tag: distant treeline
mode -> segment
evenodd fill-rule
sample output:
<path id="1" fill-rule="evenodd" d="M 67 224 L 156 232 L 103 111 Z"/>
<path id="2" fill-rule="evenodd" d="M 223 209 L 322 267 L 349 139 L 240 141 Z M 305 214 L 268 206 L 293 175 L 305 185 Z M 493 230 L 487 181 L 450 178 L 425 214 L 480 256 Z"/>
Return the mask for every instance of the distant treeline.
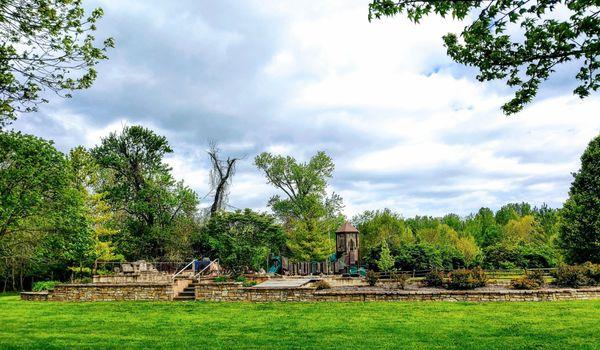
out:
<path id="1" fill-rule="evenodd" d="M 396 269 L 405 270 L 424 270 L 434 268 L 442 268 L 449 269 L 463 267 L 482 266 L 486 268 L 503 269 L 555 267 L 563 258 L 558 244 L 559 232 L 559 210 L 550 208 L 546 205 L 536 208 L 526 203 L 514 203 L 503 206 L 495 213 L 488 208 L 481 208 L 477 213 L 462 217 L 455 214 L 449 214 L 443 217 L 418 216 L 406 219 L 390 210 L 368 211 L 352 219 L 361 233 L 361 253 L 370 268 L 376 269 L 383 245 L 387 245 L 394 259 Z"/>
<path id="2" fill-rule="evenodd" d="M 151 261 L 186 261 L 203 256 L 219 258 L 222 265 L 236 274 L 265 268 L 271 256 L 284 255 L 292 261 L 323 261 L 334 252 L 335 231 L 344 220 L 342 198 L 326 189 L 335 167 L 332 159 L 323 152 L 318 152 L 306 162 L 300 162 L 290 156 L 275 155 L 265 152 L 254 158 L 254 164 L 265 177 L 265 181 L 280 191 L 266 202 L 273 213 L 257 213 L 251 210 L 227 211 L 227 196 L 238 158 L 222 159 L 213 143 L 207 154 L 211 162 L 211 192 L 202 198 L 210 198 L 209 210 L 201 210 L 198 194 L 183 182 L 175 179 L 164 157 L 173 152 L 166 138 L 140 126 L 126 126 L 119 132 L 110 133 L 96 146 L 89 149 L 80 146 L 63 155 L 49 140 L 13 131 L 0 131 L 0 286 L 2 290 L 27 288 L 33 280 L 88 278 L 101 262 L 145 259 Z M 569 263 L 600 262 L 600 137 L 596 137 L 582 156 L 582 168 L 575 176 L 564 208 L 534 207 L 526 203 L 507 204 L 495 212 L 485 207 L 466 217 L 450 214 L 440 218 L 426 217 L 405 218 L 391 210 L 367 211 L 351 219 L 360 231 L 362 262 L 372 269 L 399 269 L 403 270 L 481 266 L 488 268 L 517 268 L 552 267 L 564 261 Z"/>

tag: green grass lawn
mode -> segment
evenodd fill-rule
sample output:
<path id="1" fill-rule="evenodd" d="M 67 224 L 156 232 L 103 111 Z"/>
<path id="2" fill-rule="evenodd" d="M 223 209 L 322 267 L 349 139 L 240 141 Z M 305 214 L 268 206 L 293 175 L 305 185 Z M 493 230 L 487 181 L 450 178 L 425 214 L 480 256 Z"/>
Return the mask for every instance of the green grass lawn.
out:
<path id="1" fill-rule="evenodd" d="M 384 302 L 380 303 L 288 303 L 114 302 L 81 303 L 27 302 L 19 300 L 17 295 L 0 295 L 0 348 L 170 348 L 205 348 L 316 349 L 371 349 L 394 348 L 423 349 L 546 349 L 550 348 L 566 350 L 575 348 L 600 349 L 600 300 L 594 301 L 519 303 Z"/>

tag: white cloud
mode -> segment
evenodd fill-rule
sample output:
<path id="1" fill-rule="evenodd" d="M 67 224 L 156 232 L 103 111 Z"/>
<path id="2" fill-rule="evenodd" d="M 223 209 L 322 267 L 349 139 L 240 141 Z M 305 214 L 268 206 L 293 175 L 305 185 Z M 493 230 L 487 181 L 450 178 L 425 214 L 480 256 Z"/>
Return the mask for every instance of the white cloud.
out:
<path id="1" fill-rule="evenodd" d="M 450 212 L 468 214 L 483 206 L 496 208 L 509 201 L 547 202 L 558 207 L 567 196 L 571 172 L 578 170 L 580 156 L 590 139 L 600 132 L 600 96 L 579 100 L 567 88 L 562 95 L 537 100 L 516 116 L 504 117 L 499 108 L 510 96 L 498 84 L 477 82 L 470 71 L 452 62 L 447 56 L 440 36 L 463 29 L 464 23 L 431 17 L 416 25 L 401 17 L 367 22 L 367 1 L 311 1 L 287 2 L 261 0 L 238 3 L 224 14 L 221 2 L 149 3 L 145 1 L 101 1 L 107 15 L 98 26 L 117 39 L 117 48 L 109 61 L 103 64 L 95 87 L 67 100 L 42 107 L 41 113 L 26 115 L 14 125 L 19 129 L 55 140 L 62 151 L 81 143 L 91 147 L 111 131 L 120 129 L 123 124 L 141 123 L 167 136 L 176 153 L 167 158 L 176 178 L 183 179 L 202 196 L 208 193 L 209 162 L 204 152 L 208 138 L 218 140 L 225 155 L 246 155 L 232 183 L 230 204 L 264 210 L 269 197 L 277 192 L 252 165 L 254 154 L 264 151 L 293 156 L 305 162 L 316 150 L 326 150 L 337 164 L 331 188 L 343 196 L 348 217 L 363 210 L 390 207 L 408 216 L 418 214 L 440 215 Z M 122 25 L 135 17 L 137 26 Z M 148 37 L 137 35 L 141 25 Z M 251 28 L 261 28 L 262 32 L 250 32 Z"/>

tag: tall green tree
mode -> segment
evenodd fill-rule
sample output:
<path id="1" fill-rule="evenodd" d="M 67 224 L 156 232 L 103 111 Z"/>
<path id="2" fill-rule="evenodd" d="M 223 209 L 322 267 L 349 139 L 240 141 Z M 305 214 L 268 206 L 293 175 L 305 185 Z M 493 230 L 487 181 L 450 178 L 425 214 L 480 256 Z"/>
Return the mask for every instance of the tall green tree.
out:
<path id="1" fill-rule="evenodd" d="M 17 232 L 21 230 L 29 230 L 33 224 L 40 229 L 51 227 L 61 216 L 60 204 L 65 197 L 65 193 L 69 186 L 69 175 L 67 171 L 67 163 L 63 154 L 56 150 L 50 142 L 37 137 L 16 132 L 0 132 L 0 238 Z"/>
<path id="2" fill-rule="evenodd" d="M 440 251 L 443 259 L 447 261 L 446 265 L 457 267 L 462 266 L 470 266 L 478 262 L 481 257 L 481 251 L 475 241 L 474 237 L 467 235 L 461 235 L 449 226 L 439 222 L 435 227 L 429 228 L 425 228 L 418 230 L 415 234 L 418 241 L 426 243 L 435 247 Z"/>
<path id="3" fill-rule="evenodd" d="M 505 225 L 511 220 L 516 220 L 527 215 L 532 215 L 533 213 L 532 209 L 530 204 L 526 203 L 510 203 L 505 205 L 504 205 L 497 211 L 495 215 L 496 221 L 499 225 Z"/>
<path id="4" fill-rule="evenodd" d="M 547 204 L 543 203 L 542 206 L 534 208 L 533 215 L 537 221 L 541 225 L 545 235 L 549 237 L 553 240 L 558 237 L 559 221 L 559 209 L 555 209 L 548 206 Z"/>
<path id="5" fill-rule="evenodd" d="M 571 185 L 568 199 L 565 203 L 561 214 L 560 239 L 567 261 L 575 263 L 582 263 L 588 261 L 600 264 L 600 135 L 591 141 L 581 157 L 581 169 L 574 175 L 574 179 Z"/>
<path id="6" fill-rule="evenodd" d="M 327 180 L 333 176 L 334 164 L 331 158 L 323 152 L 318 152 L 306 163 L 300 163 L 290 156 L 285 157 L 264 152 L 255 158 L 255 165 L 264 172 L 268 182 L 285 193 L 286 199 L 277 194 L 269 200 L 269 204 L 275 213 L 285 218 L 293 217 L 300 218 L 317 217 L 339 212 L 342 205 L 341 198 L 334 193 L 328 198 L 326 194 Z"/>
<path id="7" fill-rule="evenodd" d="M 336 229 L 343 221 L 340 212 L 342 205 L 341 197 L 334 193 L 328 197 L 326 191 L 328 179 L 333 176 L 334 164 L 330 157 L 323 152 L 319 152 L 311 158 L 309 162 L 302 163 L 289 156 L 285 157 L 264 152 L 255 158 L 255 165 L 264 172 L 268 182 L 283 192 L 286 196 L 275 195 L 269 201 L 269 205 L 278 218 L 283 221 L 288 237 L 288 246 L 292 258 L 298 260 L 320 260 L 324 258 L 324 250 L 332 252 L 334 247 L 333 235 Z"/>
<path id="8" fill-rule="evenodd" d="M 388 209 L 374 211 L 368 211 L 356 216 L 352 220 L 361 234 L 360 240 L 360 250 L 361 256 L 366 256 L 369 251 L 378 247 L 385 241 L 392 250 L 398 249 L 402 244 L 415 243 L 415 238 L 411 230 L 406 224 L 403 219 L 399 214 L 395 213 Z"/>
<path id="9" fill-rule="evenodd" d="M 66 267 L 90 262 L 93 243 L 90 225 L 86 215 L 84 198 L 74 184 L 75 177 L 65 156 L 54 148 L 51 142 L 33 136 L 15 132 L 0 132 L 0 255 L 6 259 L 2 262 L 11 266 L 13 273 L 13 282 L 15 269 L 23 276 L 33 272 L 42 276 L 47 273 L 64 271 Z"/>
<path id="10" fill-rule="evenodd" d="M 502 242 L 512 244 L 523 243 L 531 243 L 541 245 L 549 243 L 550 237 L 547 237 L 542 227 L 532 215 L 528 215 L 515 219 L 511 219 L 503 228 L 503 233 Z"/>
<path id="11" fill-rule="evenodd" d="M 101 178 L 100 169 L 92 155 L 83 146 L 78 146 L 70 151 L 68 158 L 69 168 L 72 174 L 74 188 L 82 198 L 84 203 L 88 224 L 91 229 L 94 245 L 92 254 L 95 264 L 102 261 L 116 261 L 123 260 L 123 255 L 118 253 L 113 241 L 120 231 L 116 229 L 116 221 L 114 213 L 111 206 L 105 200 L 106 194 L 97 191 Z"/>
<path id="12" fill-rule="evenodd" d="M 111 37 L 98 44 L 93 34 L 96 29 L 96 22 L 104 15 L 100 7 L 87 14 L 82 5 L 82 0 L 2 0 L 0 7 L 0 128 L 16 118 L 17 113 L 35 111 L 39 103 L 48 101 L 43 97 L 45 89 L 61 96 L 70 97 L 70 91 L 89 88 L 97 77 L 95 67 L 99 61 L 107 59 L 106 50 L 115 44 Z"/>
<path id="13" fill-rule="evenodd" d="M 468 218 L 465 225 L 465 231 L 476 239 L 477 244 L 481 247 L 485 247 L 496 243 L 500 240 L 501 232 L 501 228 L 497 223 L 493 212 L 491 209 L 483 207 L 475 215 Z"/>
<path id="14" fill-rule="evenodd" d="M 171 169 L 164 161 L 165 155 L 172 152 L 166 137 L 155 134 L 152 130 L 139 126 L 125 126 L 121 133 L 112 133 L 102 140 L 101 144 L 93 148 L 91 152 L 104 174 L 100 186 L 100 192 L 106 192 L 106 200 L 118 213 L 122 219 L 124 232 L 119 239 L 120 249 L 125 253 L 127 258 L 160 258 L 165 256 L 172 225 L 182 216 L 187 217 L 195 215 L 198 202 L 197 194 L 181 182 L 176 182 L 171 173 Z"/>
<path id="15" fill-rule="evenodd" d="M 456 62 L 479 69 L 478 81 L 505 80 L 509 87 L 516 88 L 515 96 L 501 107 L 506 114 L 512 114 L 518 112 L 535 97 L 541 83 L 550 77 L 556 67 L 574 60 L 579 67 L 575 77 L 579 84 L 573 93 L 583 98 L 600 87 L 600 38 L 600 5 L 597 1 L 583 0 L 500 0 L 482 1 L 478 0 L 458 1 L 433 0 L 429 1 L 399 0 L 373 0 L 369 6 L 369 20 L 405 13 L 409 20 L 418 23 L 423 17 L 431 14 L 465 20 L 474 16 L 474 20 L 459 34 L 450 33 L 442 37 L 448 54 Z"/>
<path id="16" fill-rule="evenodd" d="M 210 254 L 219 258 L 219 263 L 224 267 L 232 271 L 235 276 L 247 272 L 248 270 L 257 271 L 266 264 L 269 254 L 279 254 L 284 246 L 285 237 L 282 227 L 276 223 L 274 217 L 267 214 L 262 214 L 254 212 L 249 209 L 242 211 L 230 212 L 218 211 L 211 216 L 204 230 L 205 235 L 211 249 Z"/>
<path id="17" fill-rule="evenodd" d="M 383 240 L 381 244 L 381 251 L 380 256 L 376 263 L 380 271 L 384 272 L 388 272 L 392 270 L 395 264 L 395 259 L 392 255 L 389 247 L 387 241 Z"/>

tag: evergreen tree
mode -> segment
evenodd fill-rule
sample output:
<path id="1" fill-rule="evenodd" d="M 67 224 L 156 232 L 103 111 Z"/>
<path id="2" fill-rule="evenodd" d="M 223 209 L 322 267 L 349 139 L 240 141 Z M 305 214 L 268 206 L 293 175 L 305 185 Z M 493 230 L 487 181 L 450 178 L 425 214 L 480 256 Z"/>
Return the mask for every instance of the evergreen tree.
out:
<path id="1" fill-rule="evenodd" d="M 380 271 L 384 272 L 388 272 L 389 271 L 394 267 L 395 261 L 395 260 L 390 251 L 387 241 L 383 240 L 382 245 L 380 257 L 378 261 L 376 263 Z"/>
<path id="2" fill-rule="evenodd" d="M 581 169 L 574 176 L 574 180 L 570 188 L 569 197 L 563 208 L 560 232 L 561 244 L 568 262 L 579 263 L 589 261 L 600 264 L 600 135 L 591 141 L 581 158 Z"/>

